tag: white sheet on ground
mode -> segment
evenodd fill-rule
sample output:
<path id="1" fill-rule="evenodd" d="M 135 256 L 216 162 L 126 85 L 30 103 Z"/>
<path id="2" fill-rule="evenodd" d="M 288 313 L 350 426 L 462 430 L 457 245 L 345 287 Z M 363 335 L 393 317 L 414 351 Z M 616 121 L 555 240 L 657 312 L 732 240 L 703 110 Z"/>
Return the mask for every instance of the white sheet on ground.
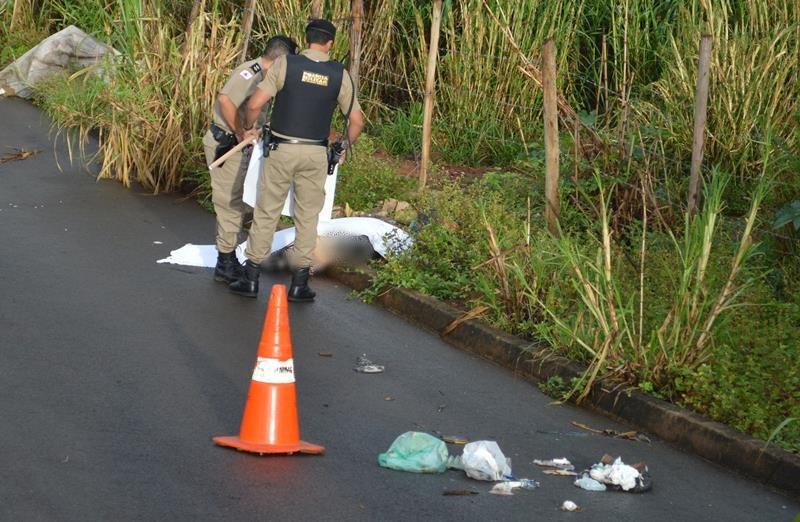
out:
<path id="1" fill-rule="evenodd" d="M 412 240 L 408 234 L 397 227 L 376 218 L 362 217 L 351 217 L 334 219 L 327 221 L 320 221 L 318 227 L 318 235 L 325 237 L 349 237 L 367 236 L 374 250 L 380 255 L 385 257 L 389 251 L 398 252 L 407 248 L 412 244 Z M 180 248 L 170 252 L 170 256 L 156 262 L 203 267 L 215 267 L 217 254 L 215 245 L 201 245 L 187 244 Z M 277 231 L 273 237 L 271 252 L 275 252 L 293 244 L 295 237 L 295 227 Z M 242 243 L 236 250 L 238 259 L 243 262 L 246 243 Z"/>
<path id="2" fill-rule="evenodd" d="M 250 159 L 246 176 L 244 183 L 243 200 L 249 206 L 254 207 L 258 193 L 258 178 L 265 158 L 263 158 L 263 146 L 260 140 L 254 147 Z M 325 184 L 325 201 L 319 216 L 319 221 L 327 221 L 332 219 L 332 215 L 335 191 L 339 168 L 337 165 L 333 174 L 327 177 Z M 294 198 L 293 189 L 291 187 L 282 211 L 282 215 L 293 217 L 294 203 Z"/>
<path id="3" fill-rule="evenodd" d="M 168 257 L 157 261 L 157 263 L 168 263 L 186 266 L 207 267 L 215 267 L 217 258 L 217 251 L 215 245 L 196 245 L 188 243 L 181 248 L 171 251 Z M 242 264 L 245 258 L 244 253 L 244 248 L 245 242 L 236 249 L 237 257 Z"/>
<path id="4" fill-rule="evenodd" d="M 31 98 L 33 87 L 41 81 L 61 72 L 68 72 L 76 68 L 82 68 L 99 63 L 107 53 L 117 57 L 120 53 L 111 47 L 93 38 L 75 26 L 71 25 L 45 39 L 9 65 L 0 72 L 0 85 L 4 90 L 6 95 L 15 95 L 22 98 Z"/>

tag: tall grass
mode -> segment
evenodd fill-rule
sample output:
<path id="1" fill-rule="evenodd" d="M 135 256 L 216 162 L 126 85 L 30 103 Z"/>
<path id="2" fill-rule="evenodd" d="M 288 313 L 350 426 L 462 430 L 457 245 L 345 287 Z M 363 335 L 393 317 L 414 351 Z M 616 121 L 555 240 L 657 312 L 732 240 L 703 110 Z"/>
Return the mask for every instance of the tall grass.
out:
<path id="1" fill-rule="evenodd" d="M 122 35 L 127 49 L 119 63 L 103 64 L 112 71 L 107 85 L 87 74 L 76 73 L 65 79 L 57 78 L 40 86 L 38 97 L 55 118 L 61 128 L 77 134 L 78 142 L 84 142 L 90 130 L 99 130 L 101 177 L 117 179 L 127 185 L 138 182 L 156 192 L 173 190 L 178 187 L 185 173 L 202 162 L 200 139 L 206 128 L 217 90 L 236 57 L 237 41 L 236 22 L 224 19 L 214 3 L 202 3 L 188 41 L 183 45 L 183 28 L 178 21 L 163 14 L 155 4 L 119 0 L 111 17 L 116 32 Z"/>
<path id="2" fill-rule="evenodd" d="M 681 236 L 669 234 L 673 251 L 669 258 L 679 261 L 672 269 L 668 293 L 653 295 L 645 285 L 653 278 L 649 275 L 647 216 L 643 215 L 639 256 L 635 263 L 620 257 L 621 250 L 613 239 L 609 216 L 607 191 L 600 189 L 598 210 L 600 230 L 595 239 L 596 248 L 587 248 L 583 238 L 565 234 L 557 241 L 559 256 L 569 269 L 567 281 L 577 298 L 572 308 L 560 309 L 543 302 L 534 286 L 526 282 L 528 298 L 540 304 L 554 326 L 545 332 L 553 347 L 570 346 L 586 353 L 590 362 L 578 398 L 586 397 L 599 376 L 615 378 L 623 382 L 644 383 L 653 389 L 666 390 L 673 388 L 675 378 L 709 361 L 712 351 L 711 340 L 718 324 L 736 304 L 755 276 L 742 276 L 744 267 L 755 252 L 753 232 L 759 210 L 770 184 L 766 176 L 762 177 L 753 193 L 736 250 L 731 257 L 728 272 L 717 276 L 718 256 L 730 256 L 714 248 L 724 205 L 722 197 L 730 176 L 715 170 L 705 190 L 704 207 L 695 219 L 687 214 Z M 517 273 L 524 273 L 525 267 L 515 266 Z M 638 271 L 638 277 L 631 277 L 632 268 Z M 631 286 L 631 281 L 638 281 L 638 288 Z"/>
<path id="3" fill-rule="evenodd" d="M 558 85 L 565 100 L 612 145 L 642 134 L 641 152 L 662 159 L 662 175 L 682 173 L 690 152 L 697 45 L 701 32 L 714 35 L 714 60 L 709 107 L 707 158 L 743 180 L 757 177 L 764 138 L 757 130 L 769 123 L 779 146 L 796 155 L 800 101 L 797 92 L 800 11 L 797 2 L 771 2 L 767 0 L 689 0 L 600 2 L 596 0 L 554 1 L 451 0 L 445 3 L 436 93 L 434 156 L 443 162 L 507 166 L 534 154 L 541 137 L 541 100 L 538 86 L 519 70 L 520 52 L 536 64 L 543 39 L 554 37 L 558 51 Z M 52 31 L 72 22 L 115 46 L 135 65 L 137 78 L 156 84 L 146 96 L 159 102 L 139 110 L 132 120 L 164 120 L 160 131 L 182 129 L 184 144 L 199 147 L 187 135 L 200 108 L 205 108 L 227 72 L 240 58 L 235 54 L 240 42 L 241 4 L 227 0 L 204 0 L 197 39 L 191 42 L 187 57 L 178 52 L 183 41 L 186 17 L 194 1 L 182 0 L 143 3 L 132 0 L 44 0 L 35 11 L 23 0 L 18 24 Z M 361 96 L 373 124 L 392 127 L 395 119 L 410 120 L 422 99 L 431 3 L 424 0 L 377 0 L 368 3 L 363 36 Z M 310 3 L 305 0 L 284 0 L 257 4 L 251 55 L 271 35 L 281 31 L 301 41 Z M 350 0 L 325 1 L 325 16 L 335 20 L 340 31 L 332 56 L 347 61 Z M 157 168 L 166 158 L 158 151 L 152 160 L 137 160 L 136 170 Z M 403 129 L 405 142 L 420 142 L 422 129 L 416 124 Z M 135 174 L 159 189 L 178 186 L 179 180 L 149 181 L 146 174 Z M 126 156 L 130 143 L 119 139 L 111 156 Z M 162 86 L 172 74 L 183 84 L 171 91 Z M 166 177 L 183 175 L 167 160 Z M 132 160 L 125 160 L 123 179 L 131 179 Z M 180 153 L 182 158 L 198 156 L 196 149 Z M 519 49 L 505 36 L 506 24 Z M 406 153 L 416 154 L 419 148 L 404 146 Z M 9 8 L 0 17 L 10 22 Z"/>
<path id="4" fill-rule="evenodd" d="M 689 150 L 692 138 L 692 112 L 685 109 L 693 105 L 696 76 L 698 42 L 702 31 L 714 36 L 710 84 L 708 127 L 709 133 L 705 148 L 708 159 L 743 177 L 753 177 L 760 171 L 766 139 L 761 130 L 769 124 L 782 144 L 792 146 L 798 135 L 797 115 L 800 111 L 800 99 L 797 95 L 800 51 L 800 8 L 796 2 L 747 2 L 747 9 L 737 1 L 703 2 L 702 6 L 684 7 L 679 11 L 677 22 L 683 31 L 669 35 L 663 54 L 670 66 L 652 85 L 653 101 L 643 103 L 639 115 L 640 123 L 662 129 L 662 137 L 670 150 Z"/>

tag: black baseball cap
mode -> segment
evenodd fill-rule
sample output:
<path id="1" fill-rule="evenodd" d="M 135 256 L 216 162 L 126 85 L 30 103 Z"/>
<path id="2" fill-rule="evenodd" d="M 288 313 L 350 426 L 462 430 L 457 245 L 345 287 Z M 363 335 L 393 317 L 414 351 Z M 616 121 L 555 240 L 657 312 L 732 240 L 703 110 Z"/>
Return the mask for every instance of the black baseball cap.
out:
<path id="1" fill-rule="evenodd" d="M 330 21 L 322 19 L 310 19 L 306 28 L 306 30 L 313 29 L 322 32 L 331 36 L 331 38 L 334 38 L 336 34 L 336 27 Z"/>

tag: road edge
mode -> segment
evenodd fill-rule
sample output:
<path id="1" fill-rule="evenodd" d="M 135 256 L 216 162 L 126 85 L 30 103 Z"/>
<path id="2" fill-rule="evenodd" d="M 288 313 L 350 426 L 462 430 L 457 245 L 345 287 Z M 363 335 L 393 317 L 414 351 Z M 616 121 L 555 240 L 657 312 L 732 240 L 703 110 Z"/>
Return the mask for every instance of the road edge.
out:
<path id="1" fill-rule="evenodd" d="M 726 425 L 662 400 L 647 395 L 637 390 L 608 390 L 600 383 L 596 384 L 583 406 L 628 424 L 717 464 L 741 473 L 800 499 L 800 457 L 773 445 L 765 449 L 763 441 L 741 433 Z M 566 382 L 582 373 L 582 366 L 563 357 L 543 354 L 543 346 L 503 332 L 478 319 L 471 319 L 460 324 L 445 336 L 441 333 L 464 313 L 447 304 L 415 291 L 401 288 L 392 288 L 379 294 L 375 300 L 388 310 L 413 323 L 438 334 L 444 341 L 456 348 L 472 353 L 509 369 L 516 376 L 535 383 L 542 382 L 554 376 L 561 376 Z M 367 269 L 352 269 L 335 267 L 326 271 L 325 275 L 355 290 L 364 290 L 372 285 L 374 271 Z"/>

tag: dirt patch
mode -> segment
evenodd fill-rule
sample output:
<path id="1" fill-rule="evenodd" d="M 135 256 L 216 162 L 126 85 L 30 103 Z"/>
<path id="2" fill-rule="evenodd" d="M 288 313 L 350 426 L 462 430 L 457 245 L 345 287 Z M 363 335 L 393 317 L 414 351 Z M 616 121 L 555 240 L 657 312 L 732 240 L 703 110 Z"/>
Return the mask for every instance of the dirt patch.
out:
<path id="1" fill-rule="evenodd" d="M 452 180 L 463 179 L 469 181 L 480 179 L 488 172 L 497 171 L 496 167 L 472 167 L 460 165 L 440 164 L 436 168 L 437 177 L 444 179 Z M 419 174 L 420 162 L 417 158 L 409 157 L 396 157 L 384 151 L 374 151 L 372 156 L 377 159 L 391 163 L 395 168 L 396 173 L 400 176 L 412 178 L 417 178 Z"/>

